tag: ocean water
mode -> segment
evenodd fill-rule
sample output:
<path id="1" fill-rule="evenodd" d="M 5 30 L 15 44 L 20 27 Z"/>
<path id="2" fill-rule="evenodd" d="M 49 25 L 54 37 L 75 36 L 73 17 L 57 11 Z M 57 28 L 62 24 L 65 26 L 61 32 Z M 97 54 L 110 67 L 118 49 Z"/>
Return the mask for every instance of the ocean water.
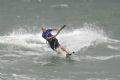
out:
<path id="1" fill-rule="evenodd" d="M 0 0 L 0 80 L 120 80 L 120 23 L 120 0 Z M 52 51 L 46 42 L 41 36 L 40 25 L 45 24 L 49 28 L 59 28 L 65 24 L 68 26 L 57 36 L 60 43 L 66 47 L 70 52 L 75 51 L 75 53 L 68 59 L 59 56 L 56 52 Z"/>

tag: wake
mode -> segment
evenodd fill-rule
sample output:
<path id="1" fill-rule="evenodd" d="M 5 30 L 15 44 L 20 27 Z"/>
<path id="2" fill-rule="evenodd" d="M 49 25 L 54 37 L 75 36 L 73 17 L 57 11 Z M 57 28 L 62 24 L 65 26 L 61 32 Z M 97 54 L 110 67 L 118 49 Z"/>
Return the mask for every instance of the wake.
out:
<path id="1" fill-rule="evenodd" d="M 120 41 L 119 40 L 111 39 L 108 37 L 102 29 L 97 29 L 93 27 L 87 26 L 82 27 L 84 28 L 80 28 L 69 31 L 65 31 L 64 29 L 64 32 L 60 33 L 61 34 L 57 36 L 57 37 L 60 43 L 61 44 L 67 48 L 68 50 L 72 52 L 72 51 L 79 52 L 79 54 L 81 50 L 85 48 L 87 49 L 88 48 L 92 46 L 94 47 L 94 46 L 104 43 L 116 44 L 120 43 Z M 4 36 L 0 36 L 0 47 L 3 46 L 3 45 L 6 46 L 6 49 L 2 50 L 3 49 L 1 48 L 0 48 L 1 50 L 2 51 L 6 50 L 10 51 L 30 51 L 34 53 L 35 52 L 39 53 L 40 54 L 42 53 L 40 52 L 46 53 L 50 52 L 54 53 L 53 52 L 48 45 L 45 40 L 41 37 L 41 33 L 35 33 L 37 34 L 30 33 L 16 32 L 18 33 L 14 32 L 13 32 L 8 35 Z M 117 49 L 117 50 L 120 48 L 114 48 L 109 45 L 108 44 L 108 48 Z M 109 59 L 108 56 L 107 58 L 103 58 L 105 59 Z M 11 46 L 14 46 L 12 49 Z M 110 58 L 114 58 L 112 57 L 114 56 L 110 57 Z M 100 59 L 98 58 L 100 57 L 96 58 L 96 59 Z M 95 57 L 92 58 L 95 59 Z M 88 58 L 90 58 L 89 56 Z"/>

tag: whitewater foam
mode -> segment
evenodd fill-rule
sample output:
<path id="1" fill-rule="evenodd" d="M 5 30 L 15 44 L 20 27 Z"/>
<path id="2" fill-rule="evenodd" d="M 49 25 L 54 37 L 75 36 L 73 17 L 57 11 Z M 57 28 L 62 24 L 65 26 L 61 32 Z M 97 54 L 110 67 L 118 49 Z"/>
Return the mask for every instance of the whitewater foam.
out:
<path id="1" fill-rule="evenodd" d="M 57 37 L 59 40 L 60 44 L 61 44 L 66 47 L 69 51 L 81 51 L 81 49 L 86 48 L 93 46 L 95 46 L 102 43 L 109 43 L 115 41 L 113 42 L 117 41 L 118 42 L 119 40 L 110 39 L 105 33 L 104 31 L 100 29 L 96 29 L 93 27 L 85 26 L 85 27 L 77 29 L 75 29 L 71 31 L 62 31 L 62 34 L 58 35 Z M 46 40 L 45 40 L 41 37 L 41 33 L 35 33 L 37 34 L 30 33 L 26 33 L 26 31 L 22 29 L 22 31 L 25 31 L 23 32 L 16 32 L 18 31 L 13 32 L 6 36 L 0 36 L 0 44 L 4 44 L 5 46 L 7 43 L 7 46 L 12 46 L 10 45 L 20 48 L 20 50 L 23 49 L 27 49 L 29 51 L 38 52 L 42 52 L 40 51 L 45 52 L 52 51 L 48 45 L 47 43 L 46 45 Z M 13 46 L 13 51 L 15 50 Z M 12 49 L 11 47 L 10 49 Z"/>
<path id="2" fill-rule="evenodd" d="M 60 35 L 60 41 L 67 46 L 69 46 L 69 49 L 75 51 L 77 51 L 85 47 L 93 46 L 101 43 L 107 42 L 108 37 L 103 35 L 103 33 L 97 32 L 95 29 L 93 32 L 93 30 L 89 28 L 90 29 L 86 28 L 80 28 L 82 29 L 77 29 L 67 33 L 66 35 L 66 32 L 64 36 L 64 34 L 62 35 Z"/>

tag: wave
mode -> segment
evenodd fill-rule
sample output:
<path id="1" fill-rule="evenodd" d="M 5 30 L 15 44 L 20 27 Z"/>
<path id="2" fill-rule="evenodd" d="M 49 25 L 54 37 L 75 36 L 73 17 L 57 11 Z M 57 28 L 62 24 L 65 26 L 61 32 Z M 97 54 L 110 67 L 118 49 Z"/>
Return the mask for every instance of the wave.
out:
<path id="1" fill-rule="evenodd" d="M 120 46 L 116 46 L 108 45 L 107 47 L 110 49 L 116 50 L 120 51 Z"/>
<path id="2" fill-rule="evenodd" d="M 99 78 L 89 78 L 85 80 L 117 80 L 113 78 L 101 78 L 103 79 Z"/>
<path id="3" fill-rule="evenodd" d="M 15 80 L 35 80 L 35 78 L 33 78 L 27 75 L 23 75 L 13 74 L 11 75 L 13 76 Z"/>
<path id="4" fill-rule="evenodd" d="M 83 55 L 80 59 L 93 60 L 107 60 L 116 58 L 120 58 L 120 55 L 112 55 L 110 56 L 94 56 L 96 57 L 92 56 L 87 56 L 83 57 Z"/>
<path id="5" fill-rule="evenodd" d="M 58 7 L 63 8 L 68 8 L 70 6 L 67 4 L 57 4 L 55 5 L 51 5 L 48 7 L 54 8 Z"/>

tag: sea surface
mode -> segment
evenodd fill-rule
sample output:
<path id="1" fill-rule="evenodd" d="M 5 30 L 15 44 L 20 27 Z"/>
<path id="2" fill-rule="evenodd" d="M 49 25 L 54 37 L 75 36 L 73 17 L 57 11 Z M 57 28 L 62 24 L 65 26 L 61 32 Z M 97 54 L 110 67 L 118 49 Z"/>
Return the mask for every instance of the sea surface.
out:
<path id="1" fill-rule="evenodd" d="M 0 0 L 0 80 L 120 80 L 120 0 Z M 64 25 L 68 25 L 61 32 L 57 37 L 61 45 L 65 46 L 70 52 L 75 51 L 75 53 L 69 59 L 59 56 L 55 51 L 51 50 L 49 46 L 46 42 L 41 36 L 42 32 L 39 30 L 42 24 L 46 25 L 47 28 L 59 28 Z M 55 32 L 52 33 L 55 34 Z"/>

